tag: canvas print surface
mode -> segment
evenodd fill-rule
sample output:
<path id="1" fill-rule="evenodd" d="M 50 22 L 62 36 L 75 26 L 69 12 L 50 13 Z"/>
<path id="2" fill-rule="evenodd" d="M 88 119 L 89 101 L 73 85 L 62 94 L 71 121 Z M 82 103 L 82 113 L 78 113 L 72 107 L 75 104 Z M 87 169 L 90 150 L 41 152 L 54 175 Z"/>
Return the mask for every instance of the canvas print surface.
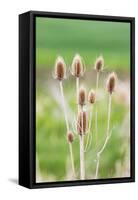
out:
<path id="1" fill-rule="evenodd" d="M 126 22 L 121 22 L 88 20 L 68 19 L 41 17 L 36 17 L 36 75 L 36 176 L 36 183 L 77 180 L 100 179 L 130 177 L 130 23 Z"/>

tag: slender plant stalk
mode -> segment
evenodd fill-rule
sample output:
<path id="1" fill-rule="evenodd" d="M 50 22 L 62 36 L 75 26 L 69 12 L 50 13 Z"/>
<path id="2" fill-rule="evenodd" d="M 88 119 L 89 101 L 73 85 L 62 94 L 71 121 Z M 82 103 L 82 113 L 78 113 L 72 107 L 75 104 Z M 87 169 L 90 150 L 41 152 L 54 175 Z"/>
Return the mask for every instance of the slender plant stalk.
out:
<path id="1" fill-rule="evenodd" d="M 60 85 L 60 89 L 62 100 L 63 109 L 64 113 L 65 119 L 66 124 L 67 132 L 69 131 L 69 124 L 67 114 L 65 103 L 65 99 L 64 94 L 62 81 L 59 81 Z"/>
<path id="2" fill-rule="evenodd" d="M 81 136 L 80 134 L 80 179 L 83 180 L 85 175 L 84 164 L 84 137 L 83 132 Z M 79 87 L 79 77 L 76 77 L 76 95 L 77 109 L 78 114 L 80 109 L 78 101 Z M 81 120 L 82 120 L 82 127 L 81 127 L 83 131 L 83 116 Z"/>
<path id="3" fill-rule="evenodd" d="M 93 105 L 90 105 L 90 114 L 89 121 L 88 134 L 85 148 L 85 153 L 87 151 L 89 144 L 90 137 L 91 131 L 92 115 Z"/>
<path id="4" fill-rule="evenodd" d="M 99 83 L 99 78 L 100 72 L 97 72 L 96 81 L 96 94 L 97 94 Z"/>
<path id="5" fill-rule="evenodd" d="M 78 112 L 79 112 L 79 108 L 78 99 L 79 87 L 79 77 L 76 77 L 76 99 Z"/>
<path id="6" fill-rule="evenodd" d="M 85 179 L 85 171 L 84 158 L 84 135 L 83 132 L 81 136 L 80 134 L 80 179 L 83 180 Z"/>
<path id="7" fill-rule="evenodd" d="M 83 180 L 85 179 L 85 166 L 84 151 L 84 140 L 83 125 L 83 114 L 82 116 L 81 123 L 82 125 L 81 130 L 82 128 L 82 132 L 80 136 L 80 179 Z M 83 113 L 83 106 L 81 109 Z"/>
<path id="8" fill-rule="evenodd" d="M 108 116 L 107 129 L 107 138 L 109 135 L 110 124 L 111 112 L 111 106 L 112 100 L 112 96 L 113 95 L 109 94 L 109 99 L 108 112 Z"/>
<path id="9" fill-rule="evenodd" d="M 85 172 L 84 157 L 84 140 L 83 125 L 83 114 L 82 116 L 82 120 L 81 118 L 82 122 L 81 121 L 82 125 L 82 135 L 80 135 L 80 178 L 82 181 L 85 177 Z M 83 112 L 83 107 L 82 110 Z"/>
<path id="10" fill-rule="evenodd" d="M 80 178 L 82 181 L 85 177 L 85 173 L 84 158 L 84 134 L 82 131 L 82 135 L 80 135 Z M 78 114 L 80 109 L 78 102 L 78 98 L 79 88 L 79 77 L 76 77 L 76 96 L 77 106 L 78 110 L 77 108 Z M 82 119 L 82 127 L 81 127 L 83 131 L 83 117 L 82 117 L 81 121 Z M 83 112 L 83 107 L 82 110 Z"/>
<path id="11" fill-rule="evenodd" d="M 110 131 L 109 133 L 110 128 L 110 124 L 111 112 L 111 104 L 112 96 L 113 95 L 109 94 L 109 98 L 108 109 L 108 114 L 107 127 L 106 138 L 104 143 L 101 149 L 97 154 L 97 159 L 96 170 L 95 179 L 99 178 L 98 177 L 98 174 L 100 161 L 100 157 L 106 146 L 110 137 L 110 133 L 109 135 Z"/>
<path id="12" fill-rule="evenodd" d="M 73 144 L 69 143 L 70 155 L 72 167 L 74 177 L 76 177 L 75 171 L 74 160 L 73 152 L 72 145 Z"/>
<path id="13" fill-rule="evenodd" d="M 97 147 L 98 135 L 98 112 L 97 105 L 97 101 L 96 99 L 95 110 L 95 131 L 96 141 L 96 145 Z M 96 98 L 97 100 L 98 92 L 99 82 L 99 78 L 100 72 L 97 72 L 96 81 L 96 92 L 95 90 L 96 94 Z"/>
<path id="14" fill-rule="evenodd" d="M 64 94 L 62 81 L 59 81 L 60 85 L 60 88 L 62 100 L 64 113 L 65 121 L 66 122 L 67 134 L 69 131 L 69 124 L 67 114 L 65 103 L 65 99 Z M 70 157 L 71 161 L 72 169 L 74 177 L 76 176 L 75 173 L 74 159 L 73 154 L 72 145 L 70 142 L 69 145 Z"/>
<path id="15" fill-rule="evenodd" d="M 84 137 L 83 132 L 81 136 L 80 134 L 80 179 L 83 180 L 85 175 L 84 162 Z M 79 107 L 78 100 L 79 86 L 79 77 L 76 77 L 76 94 L 77 108 L 77 112 L 79 113 L 80 108 Z M 83 129 L 83 116 L 82 118 L 82 131 Z"/>

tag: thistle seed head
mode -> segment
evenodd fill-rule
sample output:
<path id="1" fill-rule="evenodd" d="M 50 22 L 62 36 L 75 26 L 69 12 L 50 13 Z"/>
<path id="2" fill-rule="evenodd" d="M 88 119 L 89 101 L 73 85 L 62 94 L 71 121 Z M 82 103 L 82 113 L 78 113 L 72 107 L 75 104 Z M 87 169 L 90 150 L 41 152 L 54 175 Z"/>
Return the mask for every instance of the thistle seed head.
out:
<path id="1" fill-rule="evenodd" d="M 94 104 L 96 99 L 96 95 L 94 90 L 90 90 L 89 94 L 88 95 L 88 101 L 90 104 Z"/>
<path id="2" fill-rule="evenodd" d="M 99 72 L 103 70 L 104 64 L 104 60 L 102 56 L 100 56 L 96 59 L 95 64 L 95 66 L 94 67 L 97 72 Z"/>
<path id="3" fill-rule="evenodd" d="M 71 67 L 71 72 L 73 76 L 79 77 L 83 76 L 84 72 L 84 66 L 82 60 L 82 59 L 79 54 L 76 54 L 73 59 Z"/>
<path id="4" fill-rule="evenodd" d="M 109 75 L 107 81 L 107 90 L 111 95 L 115 90 L 117 78 L 117 75 L 113 72 L 110 74 Z"/>
<path id="5" fill-rule="evenodd" d="M 82 86 L 79 90 L 78 95 L 78 103 L 81 107 L 82 106 L 86 104 L 86 89 L 83 87 Z"/>
<path id="6" fill-rule="evenodd" d="M 72 132 L 68 132 L 67 135 L 67 141 L 70 143 L 72 143 L 74 139 L 74 136 Z"/>
<path id="7" fill-rule="evenodd" d="M 81 111 L 78 113 L 77 122 L 77 131 L 79 135 L 85 134 L 87 130 L 88 126 L 88 117 L 86 111 Z"/>
<path id="8" fill-rule="evenodd" d="M 65 80 L 66 74 L 66 65 L 63 58 L 59 56 L 60 57 L 57 57 L 55 64 L 55 77 L 57 80 L 62 81 L 64 78 Z"/>

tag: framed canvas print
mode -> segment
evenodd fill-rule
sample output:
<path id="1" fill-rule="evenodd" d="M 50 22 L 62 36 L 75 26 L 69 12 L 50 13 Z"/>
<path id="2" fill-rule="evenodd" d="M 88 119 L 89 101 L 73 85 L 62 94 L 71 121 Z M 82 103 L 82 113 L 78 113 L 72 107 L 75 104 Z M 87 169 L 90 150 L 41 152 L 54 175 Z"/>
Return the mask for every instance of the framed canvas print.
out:
<path id="1" fill-rule="evenodd" d="M 127 182 L 131 182 L 135 181 L 135 19 L 130 17 L 125 17 L 58 13 L 31 11 L 19 15 L 19 184 L 29 188 L 36 188 L 62 186 L 68 186 Z"/>

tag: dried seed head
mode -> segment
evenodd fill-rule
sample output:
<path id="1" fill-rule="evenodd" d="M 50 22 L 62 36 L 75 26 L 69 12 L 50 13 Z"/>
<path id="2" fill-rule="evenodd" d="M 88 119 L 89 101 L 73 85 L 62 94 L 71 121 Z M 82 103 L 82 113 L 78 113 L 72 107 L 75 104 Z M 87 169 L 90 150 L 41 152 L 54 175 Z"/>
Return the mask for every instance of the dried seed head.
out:
<path id="1" fill-rule="evenodd" d="M 82 60 L 82 59 L 79 54 L 76 54 L 73 59 L 71 68 L 71 72 L 73 76 L 79 77 L 83 76 L 84 72 L 84 66 Z"/>
<path id="2" fill-rule="evenodd" d="M 81 106 L 85 105 L 86 101 L 86 89 L 83 87 L 82 86 L 79 90 L 78 95 L 78 104 Z"/>
<path id="3" fill-rule="evenodd" d="M 66 74 L 66 66 L 63 58 L 59 56 L 60 57 L 57 57 L 55 64 L 55 78 L 60 81 L 64 79 Z"/>
<path id="4" fill-rule="evenodd" d="M 104 66 L 104 60 L 102 56 L 100 56 L 96 59 L 95 63 L 95 67 L 94 65 L 95 70 L 97 70 L 97 72 L 102 71 Z"/>
<path id="5" fill-rule="evenodd" d="M 68 132 L 70 133 L 67 133 L 67 138 L 68 142 L 72 143 L 74 139 L 74 136 L 72 132 Z"/>
<path id="6" fill-rule="evenodd" d="M 95 91 L 94 90 L 90 90 L 89 94 L 88 95 L 88 102 L 92 104 L 95 103 L 96 97 Z"/>
<path id="7" fill-rule="evenodd" d="M 88 117 L 86 111 L 81 111 L 78 113 L 77 122 L 77 130 L 78 134 L 80 134 L 81 135 L 86 133 L 88 126 Z"/>
<path id="8" fill-rule="evenodd" d="M 113 71 L 111 74 L 109 74 L 107 81 L 107 90 L 111 95 L 114 91 L 116 86 L 117 76 Z"/>

